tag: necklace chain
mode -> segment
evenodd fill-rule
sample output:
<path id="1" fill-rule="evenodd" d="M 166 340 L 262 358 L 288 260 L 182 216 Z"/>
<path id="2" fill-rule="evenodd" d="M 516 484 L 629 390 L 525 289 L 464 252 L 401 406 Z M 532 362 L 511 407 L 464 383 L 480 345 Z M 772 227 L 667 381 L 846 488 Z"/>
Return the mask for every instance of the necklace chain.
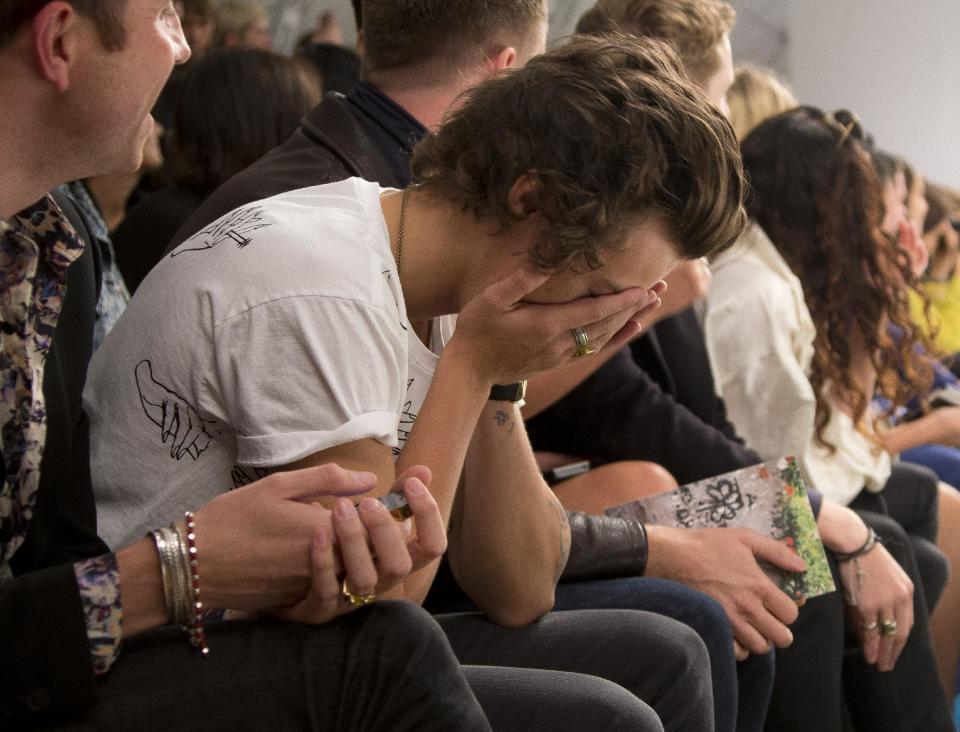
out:
<path id="1" fill-rule="evenodd" d="M 400 209 L 395 260 L 397 268 L 398 280 L 402 277 L 401 272 L 403 248 L 407 204 L 410 190 L 409 187 L 403 190 Z"/>

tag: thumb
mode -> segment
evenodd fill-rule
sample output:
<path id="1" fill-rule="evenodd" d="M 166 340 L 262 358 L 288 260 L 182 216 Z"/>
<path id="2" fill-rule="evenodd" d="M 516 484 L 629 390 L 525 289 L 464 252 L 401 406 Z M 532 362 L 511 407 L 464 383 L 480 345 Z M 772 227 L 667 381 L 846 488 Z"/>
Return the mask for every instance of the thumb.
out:
<path id="1" fill-rule="evenodd" d="M 805 571 L 807 567 L 806 563 L 783 542 L 758 534 L 753 539 L 751 548 L 755 556 L 785 570 L 793 572 L 800 572 Z"/>
<path id="2" fill-rule="evenodd" d="M 325 496 L 349 497 L 369 492 L 376 487 L 377 480 L 376 475 L 370 472 L 346 470 L 333 463 L 291 471 L 275 473 L 264 480 L 271 483 L 269 490 L 278 498 L 303 502 L 312 501 Z"/>
<path id="3" fill-rule="evenodd" d="M 511 274 L 488 287 L 486 293 L 491 300 L 505 308 L 513 307 L 527 295 L 542 285 L 552 275 L 533 271 L 524 266 L 517 269 Z"/>

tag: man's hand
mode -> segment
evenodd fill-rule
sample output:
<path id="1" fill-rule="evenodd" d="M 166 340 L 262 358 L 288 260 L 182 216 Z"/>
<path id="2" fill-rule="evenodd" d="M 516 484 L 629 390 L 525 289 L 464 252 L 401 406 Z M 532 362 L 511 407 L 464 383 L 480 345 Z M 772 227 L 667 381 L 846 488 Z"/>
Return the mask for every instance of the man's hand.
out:
<path id="1" fill-rule="evenodd" d="M 731 623 L 735 640 L 743 649 L 756 654 L 766 653 L 772 644 L 778 647 L 788 647 L 794 638 L 788 627 L 798 616 L 797 604 L 771 581 L 759 566 L 758 560 L 764 560 L 787 571 L 801 572 L 806 569 L 805 563 L 784 544 L 749 529 L 720 528 L 716 529 L 682 529 L 651 525 L 647 527 L 649 544 L 648 576 L 656 576 L 678 581 L 711 596 L 722 605 Z"/>
<path id="2" fill-rule="evenodd" d="M 199 568 L 205 602 L 210 607 L 272 612 L 282 618 L 320 624 L 354 608 L 340 594 L 341 582 L 346 581 L 350 591 L 358 595 L 385 592 L 402 582 L 409 573 L 438 558 L 446 548 L 445 532 L 437 505 L 424 485 L 430 480 L 429 469 L 418 467 L 407 471 L 398 481 L 411 508 L 416 529 L 413 533 L 394 520 L 377 500 L 364 498 L 357 511 L 351 500 L 340 500 L 332 512 L 310 501 L 322 496 L 353 496 L 368 492 L 376 486 L 374 474 L 346 471 L 332 464 L 296 471 L 276 473 L 250 485 L 217 497 L 196 513 Z"/>
<path id="3" fill-rule="evenodd" d="M 576 327 L 583 327 L 587 334 L 589 347 L 599 352 L 606 349 L 618 349 L 639 331 L 637 320 L 645 309 L 655 306 L 659 298 L 655 292 L 635 287 L 615 294 L 583 298 L 564 304 L 535 304 L 522 301 L 550 277 L 521 268 L 504 279 L 491 285 L 465 305 L 459 314 L 455 333 L 446 351 L 461 353 L 471 362 L 474 372 L 490 383 L 510 383 L 549 369 L 570 363 L 574 358 L 576 343 L 570 331 Z"/>

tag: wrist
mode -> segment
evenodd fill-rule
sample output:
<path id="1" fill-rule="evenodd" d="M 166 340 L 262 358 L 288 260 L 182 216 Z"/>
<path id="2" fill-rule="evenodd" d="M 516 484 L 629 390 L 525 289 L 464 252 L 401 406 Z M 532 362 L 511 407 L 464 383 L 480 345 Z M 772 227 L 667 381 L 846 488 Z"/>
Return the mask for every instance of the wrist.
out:
<path id="1" fill-rule="evenodd" d="M 825 547 L 835 553 L 846 554 L 853 552 L 862 546 L 869 532 L 867 525 L 853 510 L 830 501 L 824 500 L 817 523 L 818 530 Z"/>
<path id="2" fill-rule="evenodd" d="M 161 576 L 161 568 L 153 540 L 146 538 L 116 553 L 122 595 L 123 613 L 123 636 L 129 637 L 146 630 L 163 625 L 167 622 L 167 610 Z"/>
<path id="3" fill-rule="evenodd" d="M 488 397 L 491 389 L 496 383 L 495 379 L 487 373 L 482 362 L 462 340 L 458 340 L 455 332 L 453 337 L 444 348 L 437 369 L 438 374 L 442 370 L 451 376 L 465 392 L 465 396 L 474 395 L 481 395 L 485 401 Z"/>

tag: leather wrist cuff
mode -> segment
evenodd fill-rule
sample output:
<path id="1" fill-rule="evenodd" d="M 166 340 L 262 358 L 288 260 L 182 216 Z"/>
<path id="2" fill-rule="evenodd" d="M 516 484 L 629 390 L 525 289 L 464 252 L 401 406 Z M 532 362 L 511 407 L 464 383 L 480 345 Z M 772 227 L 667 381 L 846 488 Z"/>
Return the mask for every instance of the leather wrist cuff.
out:
<path id="1" fill-rule="evenodd" d="M 580 581 L 631 576 L 642 576 L 645 571 L 648 554 L 648 545 L 646 531 L 642 523 L 629 519 L 592 515 L 579 512 L 567 512 L 571 533 L 571 548 L 568 561 L 560 582 Z"/>

